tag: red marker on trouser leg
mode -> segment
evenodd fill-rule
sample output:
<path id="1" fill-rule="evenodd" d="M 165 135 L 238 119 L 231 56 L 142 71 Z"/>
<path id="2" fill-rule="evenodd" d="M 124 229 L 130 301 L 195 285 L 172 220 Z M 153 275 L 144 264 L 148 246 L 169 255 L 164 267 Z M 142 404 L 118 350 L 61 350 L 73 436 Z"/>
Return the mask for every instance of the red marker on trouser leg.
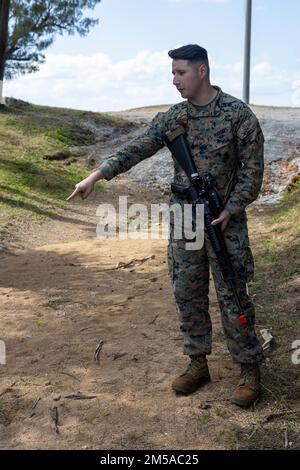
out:
<path id="1" fill-rule="evenodd" d="M 248 319 L 246 315 L 245 314 L 241 314 L 239 317 L 239 321 L 240 325 L 244 326 L 248 325 Z"/>

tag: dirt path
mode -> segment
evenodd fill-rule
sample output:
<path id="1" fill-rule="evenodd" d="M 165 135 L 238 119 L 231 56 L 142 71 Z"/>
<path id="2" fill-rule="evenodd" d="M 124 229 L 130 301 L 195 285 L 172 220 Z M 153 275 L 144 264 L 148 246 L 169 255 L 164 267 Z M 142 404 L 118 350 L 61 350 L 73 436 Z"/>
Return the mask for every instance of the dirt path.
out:
<path id="1" fill-rule="evenodd" d="M 27 226 L 20 234 L 18 244 L 27 246 L 4 256 L 2 260 L 0 297 L 2 301 L 1 326 L 1 339 L 5 340 L 7 351 L 7 364 L 0 366 L 0 448 L 65 449 L 209 449 L 235 447 L 239 430 L 260 419 L 262 413 L 261 404 L 253 411 L 241 411 L 228 401 L 238 375 L 238 370 L 231 360 L 225 346 L 214 291 L 211 297 L 211 309 L 214 332 L 214 348 L 209 360 L 213 382 L 190 397 L 177 397 L 170 389 L 172 379 L 186 364 L 167 270 L 165 240 L 96 240 L 95 235 L 95 208 L 100 201 L 94 197 L 88 202 L 74 204 L 56 219 L 37 227 Z M 160 192 L 131 185 L 130 201 L 147 202 L 164 198 Z M 125 194 L 126 180 L 119 177 L 118 182 L 112 182 L 100 202 L 112 201 L 120 194 Z M 94 362 L 95 349 L 100 340 L 104 341 L 100 357 L 100 365 Z M 117 263 L 150 257 L 143 262 L 136 262 L 127 267 L 116 269 Z M 58 411 L 58 434 L 50 413 L 54 406 Z M 71 399 L 66 396 L 80 394 L 95 397 L 90 399 Z M 266 403 L 263 413 L 267 413 L 270 404 Z"/>

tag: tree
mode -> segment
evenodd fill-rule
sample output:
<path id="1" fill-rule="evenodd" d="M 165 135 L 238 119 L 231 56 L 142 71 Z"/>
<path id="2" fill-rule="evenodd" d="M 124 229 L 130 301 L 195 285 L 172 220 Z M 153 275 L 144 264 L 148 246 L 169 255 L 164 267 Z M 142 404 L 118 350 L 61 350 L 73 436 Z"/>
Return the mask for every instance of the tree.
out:
<path id="1" fill-rule="evenodd" d="M 0 0 L 0 104 L 4 104 L 5 102 L 3 98 L 3 83 L 5 63 L 5 56 L 7 47 L 8 33 L 8 22 L 9 14 L 10 0 Z"/>
<path id="2" fill-rule="evenodd" d="M 97 24 L 99 20 L 85 17 L 84 10 L 89 9 L 93 9 L 101 0 L 20 0 L 0 0 L 0 90 L 4 77 L 10 79 L 17 75 L 34 72 L 39 70 L 39 65 L 45 61 L 45 57 L 42 52 L 53 43 L 57 34 L 63 35 L 65 33 L 72 35 L 77 33 L 81 36 L 86 36 L 91 28 Z"/>

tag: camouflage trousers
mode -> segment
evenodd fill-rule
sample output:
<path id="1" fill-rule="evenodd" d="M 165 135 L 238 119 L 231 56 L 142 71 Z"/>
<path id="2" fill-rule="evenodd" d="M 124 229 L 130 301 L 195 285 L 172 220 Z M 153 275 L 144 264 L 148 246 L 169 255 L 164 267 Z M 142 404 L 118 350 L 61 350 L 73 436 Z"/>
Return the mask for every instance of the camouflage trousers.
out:
<path id="1" fill-rule="evenodd" d="M 206 234 L 203 248 L 196 250 L 186 250 L 186 239 L 174 239 L 174 231 L 171 226 L 168 250 L 168 258 L 169 272 L 173 286 L 177 312 L 184 341 L 184 354 L 189 355 L 210 354 L 212 346 L 212 324 L 209 312 L 209 265 L 212 273 L 221 314 L 221 320 L 226 339 L 228 349 L 233 359 L 241 363 L 261 362 L 263 358 L 263 351 L 255 332 L 255 310 L 248 293 L 247 283 L 252 279 L 254 271 L 254 264 L 249 242 L 246 218 L 246 213 L 238 218 L 232 218 L 223 233 L 229 254 L 238 279 L 237 288 L 241 305 L 248 317 L 250 323 L 246 326 L 240 325 L 238 312 L 233 295 L 224 282 L 209 240 Z"/>

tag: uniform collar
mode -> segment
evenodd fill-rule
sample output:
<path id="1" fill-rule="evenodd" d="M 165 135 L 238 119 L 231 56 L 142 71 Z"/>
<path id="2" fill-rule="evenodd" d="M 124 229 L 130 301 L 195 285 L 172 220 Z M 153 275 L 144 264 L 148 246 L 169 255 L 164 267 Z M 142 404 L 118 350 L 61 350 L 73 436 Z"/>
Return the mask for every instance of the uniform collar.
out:
<path id="1" fill-rule="evenodd" d="M 223 95 L 223 93 L 220 87 L 214 86 L 212 87 L 217 90 L 217 94 L 215 98 L 211 102 L 206 105 L 202 106 L 196 105 L 188 101 L 186 101 L 187 108 L 188 118 L 197 118 L 202 117 L 217 116 L 220 114 Z"/>

